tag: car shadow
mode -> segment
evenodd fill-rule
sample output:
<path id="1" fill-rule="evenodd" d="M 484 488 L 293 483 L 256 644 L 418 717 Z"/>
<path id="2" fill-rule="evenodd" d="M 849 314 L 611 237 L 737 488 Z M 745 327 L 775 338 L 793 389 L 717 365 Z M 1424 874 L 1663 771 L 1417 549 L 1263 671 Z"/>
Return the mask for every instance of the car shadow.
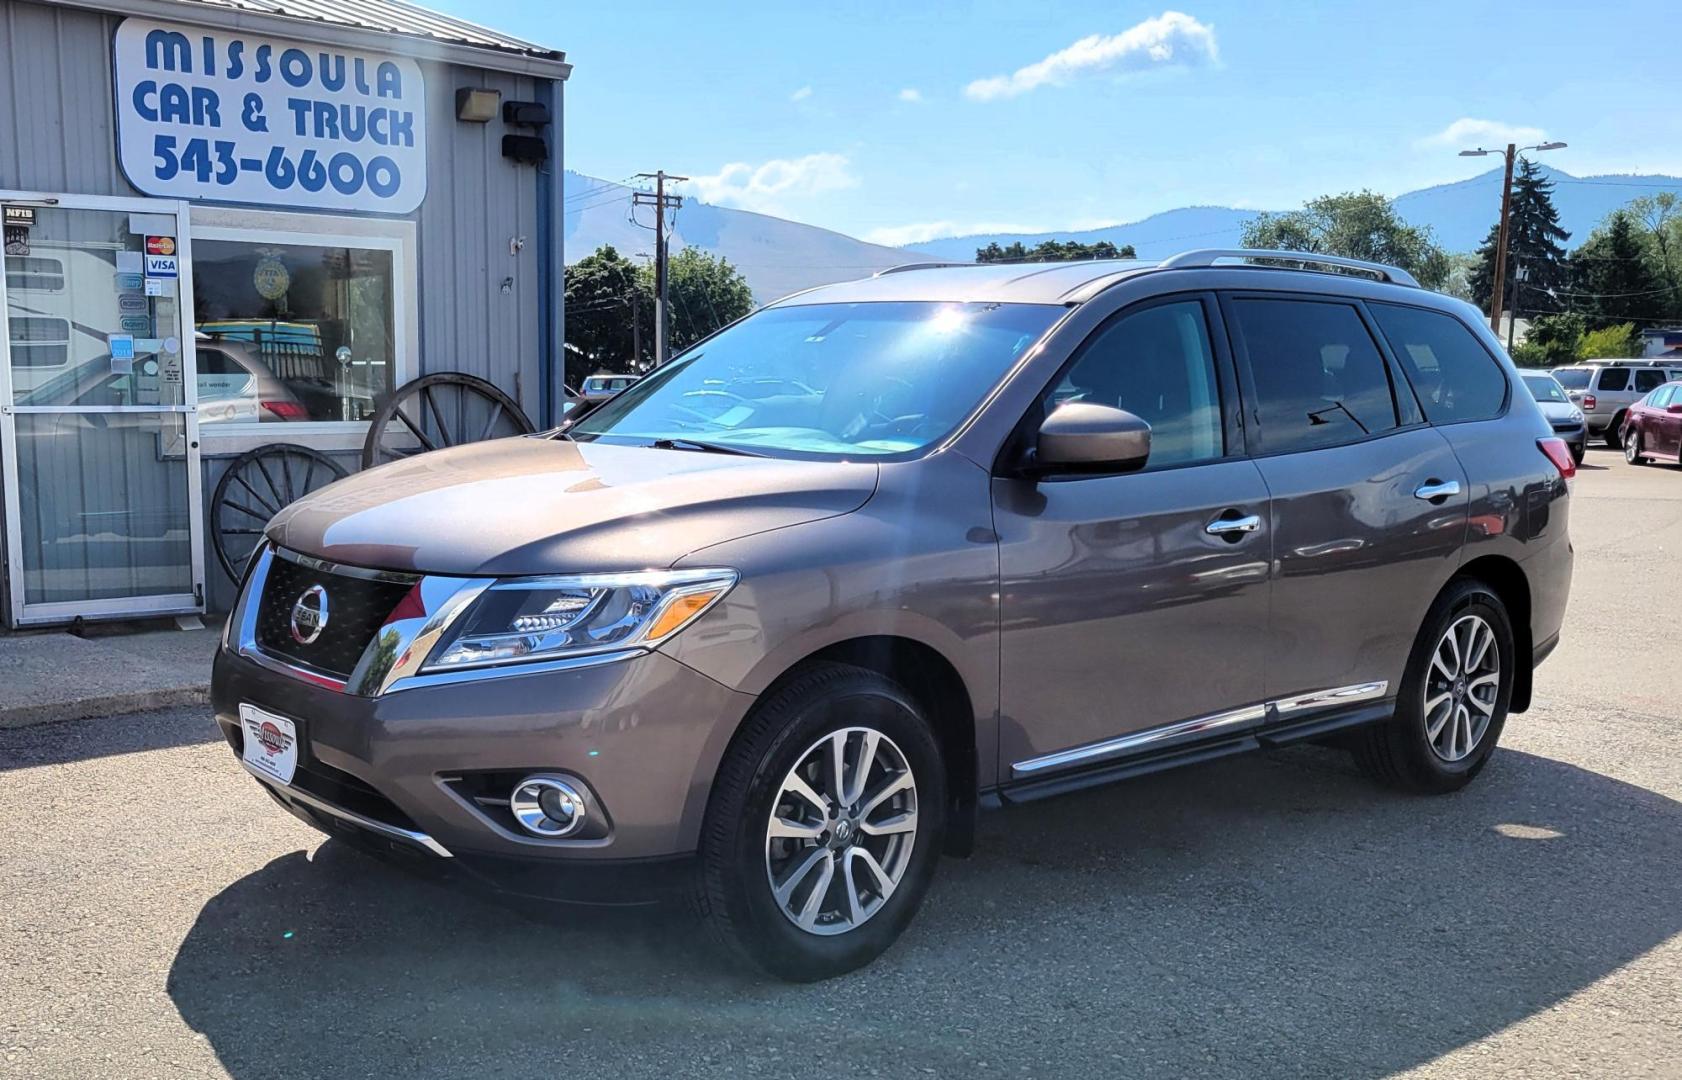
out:
<path id="1" fill-rule="evenodd" d="M 790 987 L 726 965 L 699 942 L 694 923 L 667 912 L 554 909 L 540 918 L 408 875 L 335 842 L 279 858 L 212 898 L 180 945 L 167 982 L 172 1001 L 235 1077 L 343 1075 L 792 1075 L 813 1072 L 904 1075 L 1383 1076 L 1436 1058 L 1551 1007 L 1682 932 L 1682 803 L 1542 756 L 1504 750 L 1470 790 L 1427 800 L 1375 790 L 1336 751 L 1302 748 L 1158 776 L 985 817 L 975 857 L 944 861 L 925 908 L 902 940 L 874 966 L 825 984 Z"/>

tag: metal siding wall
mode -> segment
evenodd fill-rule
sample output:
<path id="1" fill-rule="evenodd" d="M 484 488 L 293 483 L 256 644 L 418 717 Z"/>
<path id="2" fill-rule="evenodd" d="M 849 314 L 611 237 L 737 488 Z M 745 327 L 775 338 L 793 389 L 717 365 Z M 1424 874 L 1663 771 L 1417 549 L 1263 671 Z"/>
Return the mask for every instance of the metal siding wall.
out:
<path id="1" fill-rule="evenodd" d="M 505 127 L 499 119 L 486 124 L 461 123 L 454 116 L 454 91 L 463 85 L 498 89 L 506 101 L 535 99 L 535 82 L 531 78 L 422 61 L 428 92 L 429 191 L 417 214 L 419 351 L 421 373 L 456 370 L 486 378 L 514 397 L 535 422 L 540 408 L 540 339 L 537 258 L 537 172 L 500 156 L 503 134 L 539 134 Z M 124 196 L 139 195 L 124 179 L 116 162 L 111 47 L 117 17 L 12 0 L 0 0 L 0 52 L 9 63 L 0 74 L 0 188 Z M 233 589 L 207 549 L 205 567 L 210 611 L 227 610 Z M 203 458 L 203 490 L 206 501 L 231 457 Z M 353 472 L 358 467 L 358 454 L 332 455 Z M 510 254 L 510 241 L 525 238 L 523 250 Z M 131 492 L 146 497 L 138 480 Z"/>
<path id="2" fill-rule="evenodd" d="M 454 118 L 454 90 L 465 85 L 500 90 L 504 101 L 533 99 L 533 79 L 424 63 L 429 102 L 429 190 L 419 214 L 421 359 L 423 373 L 458 370 L 488 379 L 515 398 L 535 421 L 539 404 L 536 170 L 501 157 L 501 137 L 516 132 L 496 120 L 486 124 L 462 123 Z M 525 246 L 511 255 L 510 243 L 523 237 Z"/>
<path id="3" fill-rule="evenodd" d="M 0 188 L 64 191 L 123 196 L 135 194 L 117 168 L 112 98 L 111 37 L 116 20 L 96 13 L 0 0 L 0 55 L 7 57 L 8 67 L 0 76 L 0 88 L 8 99 L 0 112 Z"/>

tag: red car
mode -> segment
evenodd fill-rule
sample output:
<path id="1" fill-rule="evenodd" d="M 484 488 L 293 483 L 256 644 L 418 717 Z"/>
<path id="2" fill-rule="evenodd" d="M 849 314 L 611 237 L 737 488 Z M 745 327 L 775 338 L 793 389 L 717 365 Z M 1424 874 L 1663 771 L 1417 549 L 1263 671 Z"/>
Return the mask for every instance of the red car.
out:
<path id="1" fill-rule="evenodd" d="M 1621 433 L 1626 459 L 1632 464 L 1644 464 L 1649 459 L 1672 460 L 1682 464 L 1682 381 L 1672 381 L 1657 387 L 1629 408 Z"/>

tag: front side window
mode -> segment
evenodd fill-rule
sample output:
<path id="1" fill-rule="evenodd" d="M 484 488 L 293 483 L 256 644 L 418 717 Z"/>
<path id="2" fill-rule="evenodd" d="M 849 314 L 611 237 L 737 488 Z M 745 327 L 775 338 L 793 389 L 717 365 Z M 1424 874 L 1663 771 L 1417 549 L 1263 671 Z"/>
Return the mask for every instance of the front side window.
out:
<path id="1" fill-rule="evenodd" d="M 1663 384 L 1666 380 L 1664 373 L 1655 369 L 1645 369 L 1634 372 L 1634 383 L 1636 392 L 1645 393 Z"/>
<path id="2" fill-rule="evenodd" d="M 1195 300 L 1164 304 L 1128 314 L 1096 333 L 1071 367 L 1041 402 L 1046 413 L 1068 402 L 1090 402 L 1128 410 L 1151 425 L 1149 468 L 1217 459 L 1225 453 L 1216 369 L 1202 303 Z"/>
<path id="3" fill-rule="evenodd" d="M 1270 453 L 1297 451 L 1348 443 L 1398 427 L 1397 412 L 1384 362 L 1356 308 L 1344 303 L 1279 299 L 1237 299 L 1231 305 L 1248 354 L 1256 401 L 1247 403 L 1256 422 L 1260 451 Z"/>
<path id="4" fill-rule="evenodd" d="M 748 317 L 632 384 L 568 431 L 574 439 L 638 445 L 661 440 L 701 442 L 776 456 L 855 458 L 907 453 L 928 446 L 953 430 L 1013 365 L 1060 317 L 1064 309 L 1050 305 L 875 302 L 772 307 Z"/>
<path id="5" fill-rule="evenodd" d="M 377 399 L 392 390 L 397 359 L 394 332 L 394 256 L 388 249 L 203 239 L 194 241 L 193 276 L 196 321 L 202 350 L 207 342 L 224 350 L 212 389 L 249 396 L 251 408 L 222 410 L 207 414 L 210 418 L 250 422 L 287 420 L 362 421 L 373 413 Z"/>
<path id="6" fill-rule="evenodd" d="M 1605 368 L 1600 370 L 1600 377 L 1597 384 L 1600 391 L 1607 392 L 1614 392 L 1627 390 L 1630 385 L 1630 373 L 1628 369 L 1614 368 Z"/>
<path id="7" fill-rule="evenodd" d="M 1434 423 L 1489 419 L 1499 414 L 1506 404 L 1508 382 L 1497 362 L 1458 318 L 1418 308 L 1375 303 L 1368 306 L 1416 392 L 1427 419 Z"/>

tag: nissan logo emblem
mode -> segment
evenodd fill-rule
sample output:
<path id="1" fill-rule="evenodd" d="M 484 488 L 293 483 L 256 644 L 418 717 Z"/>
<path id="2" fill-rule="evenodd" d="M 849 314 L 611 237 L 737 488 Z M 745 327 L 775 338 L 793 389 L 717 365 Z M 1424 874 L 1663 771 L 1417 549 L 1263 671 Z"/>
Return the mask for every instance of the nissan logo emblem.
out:
<path id="1" fill-rule="evenodd" d="M 310 586 L 301 594 L 291 609 L 290 622 L 290 632 L 296 642 L 306 645 L 312 644 L 319 638 L 329 621 L 329 605 L 327 593 L 320 584 Z"/>

